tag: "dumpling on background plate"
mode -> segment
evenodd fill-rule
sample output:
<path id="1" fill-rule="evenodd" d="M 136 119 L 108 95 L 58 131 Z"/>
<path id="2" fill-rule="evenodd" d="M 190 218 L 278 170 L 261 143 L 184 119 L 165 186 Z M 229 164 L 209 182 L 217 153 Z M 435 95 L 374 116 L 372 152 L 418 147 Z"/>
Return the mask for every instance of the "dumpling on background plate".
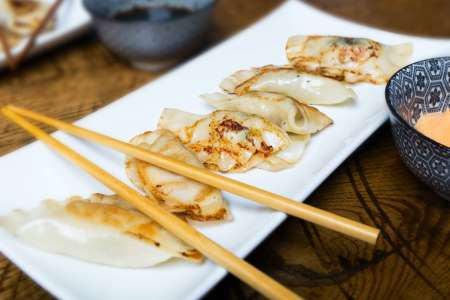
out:
<path id="1" fill-rule="evenodd" d="M 30 245 L 45 251 L 69 256 L 90 262 L 119 267 L 136 268 L 150 267 L 173 258 L 177 258 L 200 263 L 204 257 L 196 250 L 179 240 L 148 217 L 133 209 L 117 196 L 108 196 L 100 194 L 95 194 L 88 199 L 73 197 L 63 203 L 53 200 L 45 200 L 37 207 L 26 211 L 22 210 L 16 210 L 0 218 L 0 227 L 11 233 L 20 240 Z"/>
<path id="2" fill-rule="evenodd" d="M 189 149 L 194 152 L 200 161 L 208 168 L 224 172 L 243 172 L 254 167 L 272 170 L 279 170 L 293 165 L 300 158 L 301 152 L 296 155 L 289 155 L 290 159 L 283 158 L 287 163 L 283 165 L 279 164 L 273 164 L 271 159 L 288 150 L 290 154 L 293 150 L 303 151 L 304 147 L 298 147 L 297 143 L 307 143 L 306 139 L 293 141 L 285 131 L 270 121 L 258 116 L 241 112 L 222 110 L 218 110 L 204 116 L 190 113 L 175 109 L 164 109 L 157 127 L 173 131 Z M 297 160 L 293 161 L 294 156 Z"/>
<path id="3" fill-rule="evenodd" d="M 226 202 L 222 197 L 221 192 L 215 188 L 192 180 L 152 165 L 146 162 L 132 157 L 128 157 L 126 163 L 126 168 L 127 174 L 131 181 L 139 188 L 148 194 L 153 196 L 165 207 L 172 212 L 181 213 L 191 219 L 199 221 L 211 221 L 228 220 L 231 216 Z M 194 153 L 187 149 L 176 135 L 168 130 L 160 129 L 161 130 L 149 131 L 133 137 L 130 143 L 161 154 L 165 156 L 179 160 L 200 168 L 204 168 L 203 164 L 198 160 Z"/>
<path id="4" fill-rule="evenodd" d="M 328 78 L 312 74 L 300 72 L 289 66 L 277 66 L 270 65 L 259 68 L 254 68 L 238 71 L 223 80 L 220 85 L 223 90 L 230 93 L 241 95 L 254 91 L 278 93 L 292 98 L 301 103 L 331 105 L 341 103 L 350 100 L 355 99 L 356 95 L 352 89 L 341 82 Z"/>
<path id="5" fill-rule="evenodd" d="M 333 123 L 332 119 L 314 107 L 298 102 L 289 97 L 278 94 L 263 92 L 250 92 L 241 96 L 230 94 L 214 93 L 201 95 L 201 97 L 209 104 L 218 109 L 238 111 L 247 113 L 251 113 L 265 118 L 273 122 L 288 132 L 298 134 L 313 134 L 323 129 Z"/>
<path id="6" fill-rule="evenodd" d="M 21 0 L 0 0 L 0 27 L 5 28 L 9 32 L 21 36 L 29 36 L 35 31 L 44 19 L 50 8 L 53 1 L 45 0 L 29 0 L 25 1 Z M 46 29 L 51 29 L 54 25 L 54 20 L 50 20 L 47 25 Z"/>
<path id="7" fill-rule="evenodd" d="M 335 36 L 307 36 L 297 35 L 289 38 L 286 45 L 286 51 L 287 57 L 291 65 L 297 70 L 301 72 L 309 72 L 352 83 L 361 82 L 369 82 L 378 84 L 385 83 L 397 70 L 409 63 L 413 49 L 412 45 L 408 43 L 396 45 L 386 45 L 370 39 L 362 38 L 354 38 Z"/>

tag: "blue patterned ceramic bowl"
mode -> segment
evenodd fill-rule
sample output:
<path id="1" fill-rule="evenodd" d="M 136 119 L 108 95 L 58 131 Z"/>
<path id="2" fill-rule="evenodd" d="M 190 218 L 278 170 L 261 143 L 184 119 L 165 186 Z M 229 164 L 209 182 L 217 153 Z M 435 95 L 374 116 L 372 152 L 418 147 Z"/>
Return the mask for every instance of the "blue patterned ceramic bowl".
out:
<path id="1" fill-rule="evenodd" d="M 118 55 L 125 58 L 137 67 L 148 70 L 158 70 L 172 65 L 193 52 L 200 45 L 202 38 L 208 29 L 209 19 L 215 0 L 209 0 L 90 0 L 83 0 L 84 5 L 88 12 L 92 15 L 94 26 L 102 42 L 112 51 Z"/>
<path id="2" fill-rule="evenodd" d="M 435 191 L 446 199 L 450 201 L 450 148 L 443 145 L 423 135 L 414 129 L 415 124 L 422 115 L 431 112 L 443 112 L 450 108 L 450 57 L 440 57 L 417 62 L 407 66 L 398 71 L 389 81 L 386 88 L 386 98 L 389 109 L 393 135 L 396 145 L 403 160 L 413 173 Z"/>

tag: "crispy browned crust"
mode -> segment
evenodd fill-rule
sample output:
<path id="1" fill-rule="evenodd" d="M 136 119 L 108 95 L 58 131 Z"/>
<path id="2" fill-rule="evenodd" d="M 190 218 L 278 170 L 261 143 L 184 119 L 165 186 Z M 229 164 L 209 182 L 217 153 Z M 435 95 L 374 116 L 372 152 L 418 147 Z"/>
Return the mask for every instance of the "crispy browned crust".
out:
<path id="1" fill-rule="evenodd" d="M 193 213 L 193 210 L 187 209 L 181 214 L 185 215 L 191 219 L 197 221 L 205 222 L 208 221 L 217 221 L 226 220 L 228 217 L 228 212 L 226 208 L 221 208 L 213 214 L 208 215 L 204 215 L 198 214 Z"/>
<path id="2" fill-rule="evenodd" d="M 121 231 L 126 231 L 133 226 L 137 224 L 144 224 L 148 223 L 154 226 L 157 224 L 153 222 L 145 216 L 137 211 L 125 209 L 117 206 L 98 203 L 87 202 L 82 200 L 71 200 L 66 206 L 66 210 L 73 215 L 83 220 L 113 227 Z M 156 230 L 151 230 L 148 235 L 155 234 Z"/>
<path id="3" fill-rule="evenodd" d="M 134 227 L 126 231 L 125 233 L 131 235 L 136 238 L 142 241 L 152 244 L 157 247 L 159 247 L 162 245 L 154 239 L 155 231 L 155 222 L 148 223 L 142 224 Z M 196 262 L 200 262 L 203 260 L 203 256 L 200 252 L 195 249 L 185 251 L 178 253 L 182 256 L 188 259 Z"/>
<path id="4" fill-rule="evenodd" d="M 199 204 L 182 204 L 172 205 L 169 207 L 161 197 L 163 195 L 158 189 L 154 188 L 151 191 L 153 195 L 157 198 L 158 203 L 167 210 L 172 212 L 176 212 L 177 215 L 184 216 L 190 219 L 197 221 L 219 221 L 226 220 L 228 216 L 228 210 L 225 208 L 221 208 L 214 213 L 207 215 L 203 213 L 201 208 Z"/>
<path id="5" fill-rule="evenodd" d="M 383 83 L 387 80 L 379 80 L 373 79 L 370 75 L 358 71 L 335 67 L 331 67 L 323 66 L 322 60 L 324 55 L 320 56 L 303 56 L 303 49 L 300 50 L 298 55 L 291 55 L 289 58 L 290 64 L 298 71 L 303 72 L 307 72 L 312 74 L 325 76 L 336 80 L 350 82 L 350 83 L 365 82 L 369 82 L 375 84 Z M 335 44 L 331 45 L 327 53 L 338 51 L 339 63 L 344 64 L 348 58 L 353 62 L 358 63 L 363 63 L 374 57 L 377 58 L 381 56 L 382 44 L 372 40 L 367 40 L 370 46 L 366 47 L 346 47 Z M 305 47 L 311 40 L 323 38 L 320 36 L 309 36 L 304 43 Z M 344 38 L 349 45 L 352 45 L 353 38 Z M 318 67 L 311 68 L 312 65 L 317 65 Z M 370 51 L 369 55 L 366 54 Z"/>
<path id="6" fill-rule="evenodd" d="M 231 119 L 224 119 L 222 120 L 212 120 L 209 126 L 210 130 L 209 140 L 205 143 L 187 144 L 187 145 L 194 153 L 199 153 L 204 151 L 208 153 L 227 153 L 235 161 L 235 165 L 228 172 L 238 172 L 242 169 L 244 165 L 240 160 L 240 155 L 243 149 L 252 152 L 254 157 L 268 157 L 274 153 L 274 149 L 270 146 L 261 143 L 261 148 L 253 148 L 255 145 L 254 140 L 258 138 L 260 134 L 257 129 L 248 128 Z M 224 143 L 223 135 L 224 136 L 226 132 L 231 132 L 242 131 L 247 129 L 246 140 L 247 143 L 239 143 L 235 145 L 239 149 L 234 149 L 231 144 Z M 221 171 L 218 165 L 212 162 L 204 161 L 203 164 L 209 169 Z M 188 140 L 192 137 L 192 133 L 189 129 L 187 132 Z M 195 128 L 200 120 L 193 124 L 190 128 Z M 211 145 L 218 145 L 212 149 Z"/>
<path id="7" fill-rule="evenodd" d="M 182 252 L 181 253 L 182 256 L 187 258 L 188 259 L 199 263 L 203 261 L 204 260 L 204 256 L 197 250 L 193 249 L 188 251 Z"/>
<path id="8" fill-rule="evenodd" d="M 215 191 L 215 189 L 209 186 L 205 186 L 196 196 L 197 197 L 193 200 L 198 203 L 192 204 L 185 204 L 179 203 L 175 205 L 168 205 L 163 198 L 167 196 L 160 188 L 162 187 L 159 185 L 154 186 L 146 183 L 150 182 L 145 172 L 145 167 L 149 164 L 143 161 L 135 159 L 129 161 L 133 161 L 136 165 L 137 175 L 145 190 L 149 191 L 156 199 L 159 205 L 166 209 L 166 210 L 180 214 L 190 218 L 190 219 L 198 221 L 217 221 L 226 219 L 228 215 L 227 209 L 222 208 L 213 214 L 205 215 L 202 210 L 199 204 L 206 199 L 209 194 Z"/>
<path id="9" fill-rule="evenodd" d="M 123 208 L 113 205 L 98 203 L 87 202 L 74 197 L 66 206 L 67 211 L 74 216 L 83 220 L 112 227 L 135 238 L 153 245 L 157 247 L 161 246 L 156 237 L 161 227 L 155 222 L 139 212 Z M 203 257 L 201 253 L 194 249 L 179 253 L 182 256 L 197 262 L 201 261 Z"/>
<path id="10" fill-rule="evenodd" d="M 300 72 L 304 72 L 312 74 L 326 77 L 340 81 L 344 81 L 349 83 L 353 83 L 366 82 L 374 84 L 380 84 L 385 83 L 387 79 L 383 80 L 377 80 L 373 79 L 370 75 L 364 74 L 362 72 L 358 72 L 349 70 L 340 70 L 338 75 L 336 73 L 336 69 L 325 67 L 321 67 L 313 69 L 306 67 L 305 64 L 306 62 L 303 60 L 298 62 L 294 59 L 292 64 L 295 69 Z M 349 80 L 349 78 L 359 78 L 356 80 Z"/>

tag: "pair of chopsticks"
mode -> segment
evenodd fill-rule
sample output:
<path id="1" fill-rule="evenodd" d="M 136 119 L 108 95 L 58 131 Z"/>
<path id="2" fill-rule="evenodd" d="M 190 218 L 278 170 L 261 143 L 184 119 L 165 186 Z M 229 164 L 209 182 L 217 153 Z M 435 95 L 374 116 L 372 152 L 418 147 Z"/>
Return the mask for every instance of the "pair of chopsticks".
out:
<path id="1" fill-rule="evenodd" d="M 195 167 L 190 165 L 92 131 L 54 119 L 45 116 L 31 111 L 11 106 L 2 109 L 3 114 L 17 124 L 86 171 L 126 200 L 132 205 L 153 219 L 167 230 L 185 242 L 198 250 L 213 261 L 227 269 L 231 273 L 250 285 L 267 297 L 274 299 L 299 299 L 296 295 L 257 269 L 206 237 L 189 225 L 157 205 L 148 201 L 140 194 L 102 169 L 30 123 L 20 116 L 21 115 L 54 127 L 73 135 L 100 143 L 126 154 L 148 162 L 156 166 L 247 198 L 266 206 L 312 222 L 373 244 L 375 243 L 379 233 L 377 229 L 289 199 L 235 180 L 213 173 L 205 169 Z"/>
<path id="2" fill-rule="evenodd" d="M 99 143 L 123 153 L 147 162 L 156 166 L 192 179 L 199 182 L 218 188 L 254 201 L 262 205 L 314 223 L 335 231 L 342 233 L 372 244 L 375 244 L 379 234 L 379 230 L 369 226 L 337 215 L 311 206 L 306 204 L 297 202 L 290 199 L 229 178 L 212 172 L 206 169 L 195 167 L 189 164 L 173 159 L 161 155 L 131 144 L 120 141 L 99 133 L 60 121 L 28 110 L 9 105 L 6 109 L 34 120 L 51 126 L 70 134 Z"/>
<path id="3" fill-rule="evenodd" d="M 4 50 L 8 66 L 11 70 L 15 70 L 18 65 L 26 58 L 33 47 L 39 34 L 43 31 L 50 20 L 56 12 L 60 5 L 62 4 L 63 0 L 56 0 L 50 7 L 46 14 L 42 20 L 32 33 L 28 39 L 27 42 L 22 50 L 16 58 L 12 55 L 11 49 L 6 36 L 0 27 L 0 42 Z"/>
<path id="4" fill-rule="evenodd" d="M 19 115 L 18 113 L 27 116 L 34 113 L 9 106 L 2 109 L 2 113 L 12 121 L 49 146 L 54 150 L 83 169 L 131 204 L 134 207 L 154 220 L 164 228 L 189 245 L 195 248 L 207 257 L 233 274 L 254 288 L 268 298 L 280 300 L 290 299 L 294 300 L 303 299 L 261 271 L 211 240 L 184 221 L 164 209 L 146 198 L 139 193 L 75 151 L 58 141 Z M 69 123 L 65 126 L 71 126 Z"/>

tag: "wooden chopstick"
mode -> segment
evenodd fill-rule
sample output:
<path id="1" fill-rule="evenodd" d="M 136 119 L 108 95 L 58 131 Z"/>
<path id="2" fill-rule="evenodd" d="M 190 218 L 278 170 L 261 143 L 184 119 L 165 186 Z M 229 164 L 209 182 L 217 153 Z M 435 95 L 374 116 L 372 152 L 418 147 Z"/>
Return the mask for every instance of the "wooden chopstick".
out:
<path id="1" fill-rule="evenodd" d="M 51 6 L 42 20 L 39 24 L 31 34 L 26 44 L 22 50 L 19 54 L 17 58 L 14 59 L 14 66 L 18 65 L 26 58 L 33 47 L 38 36 L 45 28 L 45 27 L 49 21 L 56 12 L 60 5 L 62 4 L 63 0 L 56 0 Z"/>
<path id="2" fill-rule="evenodd" d="M 137 158 L 159 167 L 195 180 L 252 200 L 258 203 L 271 208 L 308 221 L 367 242 L 374 245 L 379 235 L 379 230 L 369 226 L 337 215 L 311 206 L 306 204 L 297 202 L 290 199 L 229 178 L 212 172 L 202 168 L 198 168 L 180 161 L 166 157 L 157 153 L 120 141 L 99 133 L 73 125 L 18 107 L 8 105 L 7 107 L 12 111 L 29 118 L 54 127 L 70 134 L 105 145 L 126 154 Z"/>
<path id="3" fill-rule="evenodd" d="M 271 299 L 303 299 L 291 291 L 253 266 L 219 245 L 176 216 L 168 212 L 158 205 L 147 199 L 139 193 L 81 155 L 52 137 L 45 132 L 10 110 L 3 108 L 2 113 L 12 121 L 49 146 L 54 150 L 87 172 L 95 178 L 127 201 L 133 206 L 154 220 L 174 235 L 199 251 L 214 262 L 223 267 L 258 291 L 263 295 Z"/>

